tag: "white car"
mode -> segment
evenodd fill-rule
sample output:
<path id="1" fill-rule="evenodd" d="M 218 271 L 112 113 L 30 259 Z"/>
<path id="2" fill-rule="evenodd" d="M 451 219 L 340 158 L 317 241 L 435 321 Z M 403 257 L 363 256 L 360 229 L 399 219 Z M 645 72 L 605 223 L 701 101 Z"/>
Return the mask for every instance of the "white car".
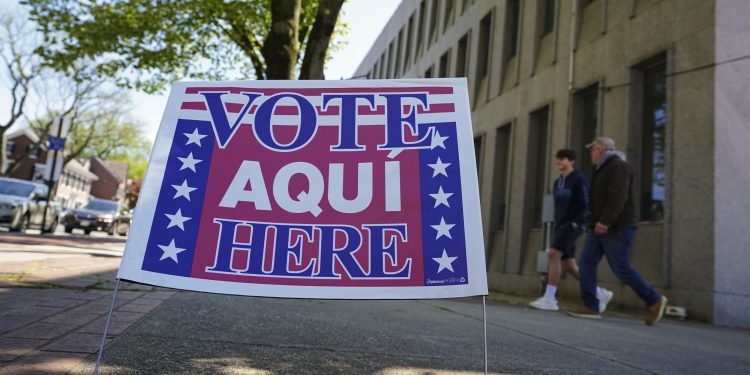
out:
<path id="1" fill-rule="evenodd" d="M 0 225 L 9 227 L 11 231 L 23 232 L 27 229 L 34 227 L 40 228 L 46 233 L 53 233 L 59 222 L 60 216 L 60 205 L 55 202 L 51 202 L 47 211 L 45 228 L 41 228 L 45 208 L 47 204 L 48 187 L 43 184 L 17 179 L 0 177 Z"/>

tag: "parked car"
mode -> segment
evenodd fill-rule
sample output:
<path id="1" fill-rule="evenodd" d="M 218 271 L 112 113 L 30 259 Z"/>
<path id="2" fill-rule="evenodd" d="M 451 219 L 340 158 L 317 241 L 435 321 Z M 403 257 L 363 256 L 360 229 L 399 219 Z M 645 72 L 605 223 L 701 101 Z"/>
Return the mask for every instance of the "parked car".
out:
<path id="1" fill-rule="evenodd" d="M 41 229 L 45 207 L 47 203 L 48 188 L 45 184 L 11 178 L 0 177 L 0 225 L 9 227 L 11 231 L 23 232 L 32 227 L 37 227 L 46 233 L 54 232 L 60 218 L 60 205 L 56 202 L 51 202 L 47 211 L 46 227 Z"/>
<path id="2" fill-rule="evenodd" d="M 120 209 L 120 204 L 114 201 L 99 199 L 91 199 L 84 207 L 68 210 L 62 218 L 62 223 L 65 227 L 65 233 L 72 233 L 73 229 L 82 229 L 87 235 L 94 231 L 104 231 L 113 236 L 115 228 L 115 219 Z"/>
<path id="3" fill-rule="evenodd" d="M 115 219 L 115 227 L 114 231 L 118 234 L 125 237 L 128 233 L 132 219 L 132 214 L 133 210 L 128 210 L 122 209 Z"/>

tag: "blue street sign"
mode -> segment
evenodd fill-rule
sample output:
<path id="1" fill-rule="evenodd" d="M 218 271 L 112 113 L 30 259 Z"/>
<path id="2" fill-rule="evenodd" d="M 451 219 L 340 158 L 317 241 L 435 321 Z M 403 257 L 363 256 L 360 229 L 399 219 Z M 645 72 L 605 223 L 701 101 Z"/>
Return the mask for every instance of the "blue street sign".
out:
<path id="1" fill-rule="evenodd" d="M 65 142 L 65 138 L 59 137 L 50 136 L 49 139 L 49 150 L 54 151 L 63 150 L 64 148 Z"/>

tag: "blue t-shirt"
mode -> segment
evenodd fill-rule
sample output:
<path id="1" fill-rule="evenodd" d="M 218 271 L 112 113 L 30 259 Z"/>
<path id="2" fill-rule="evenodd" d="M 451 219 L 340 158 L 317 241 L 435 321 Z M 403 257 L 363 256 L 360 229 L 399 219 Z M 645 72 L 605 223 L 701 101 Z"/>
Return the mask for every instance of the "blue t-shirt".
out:
<path id="1" fill-rule="evenodd" d="M 589 204 L 588 199 L 588 182 L 582 173 L 577 170 L 573 170 L 567 177 L 561 176 L 556 179 L 553 190 L 555 210 L 554 215 L 555 223 L 557 226 L 575 223 L 579 226 L 586 226 L 588 208 Z"/>

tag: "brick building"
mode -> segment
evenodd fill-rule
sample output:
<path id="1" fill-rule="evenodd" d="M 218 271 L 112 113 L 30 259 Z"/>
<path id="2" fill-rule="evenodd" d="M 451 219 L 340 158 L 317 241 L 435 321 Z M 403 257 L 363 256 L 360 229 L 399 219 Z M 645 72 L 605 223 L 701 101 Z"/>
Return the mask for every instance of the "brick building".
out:
<path id="1" fill-rule="evenodd" d="M 124 203 L 127 191 L 128 173 L 129 165 L 126 163 L 108 160 L 104 160 L 93 156 L 90 160 L 90 171 L 99 178 L 92 184 L 91 191 L 91 195 L 98 198 L 118 201 Z"/>

